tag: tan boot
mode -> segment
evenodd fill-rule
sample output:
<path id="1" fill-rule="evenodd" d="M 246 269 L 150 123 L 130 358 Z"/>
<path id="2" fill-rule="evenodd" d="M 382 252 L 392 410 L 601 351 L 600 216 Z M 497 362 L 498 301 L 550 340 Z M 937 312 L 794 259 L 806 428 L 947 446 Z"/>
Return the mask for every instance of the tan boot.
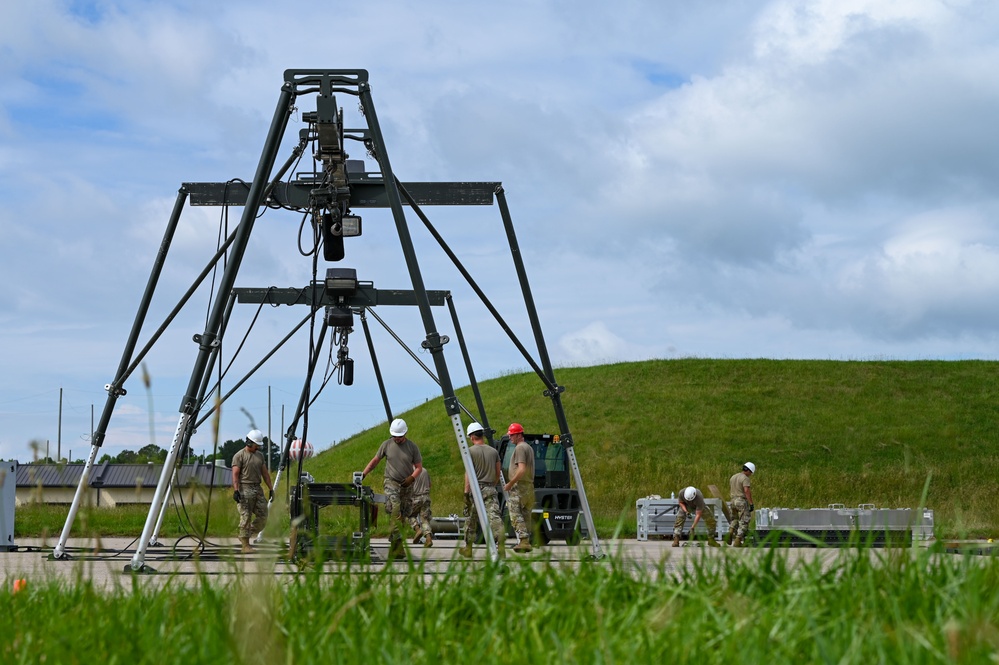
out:
<path id="1" fill-rule="evenodd" d="M 424 548 L 431 548 L 433 545 L 433 540 L 431 534 L 427 533 L 425 536 L 423 544 Z"/>
<path id="2" fill-rule="evenodd" d="M 422 536 L 423 532 L 421 527 L 417 527 L 415 534 L 412 541 L 414 545 L 419 543 Z M 429 539 L 429 534 L 428 537 Z"/>
<path id="3" fill-rule="evenodd" d="M 733 547 L 739 548 L 744 546 L 743 543 L 743 537 L 739 536 L 736 536 L 733 542 Z"/>
<path id="4" fill-rule="evenodd" d="M 466 543 L 463 547 L 459 548 L 458 552 L 462 556 L 468 558 L 472 558 L 472 546 Z"/>
<path id="5" fill-rule="evenodd" d="M 720 547 L 720 543 L 712 536 L 709 536 L 707 542 L 708 546 L 713 547 Z"/>
<path id="6" fill-rule="evenodd" d="M 521 538 L 519 542 L 513 549 L 515 552 L 522 553 L 527 553 L 532 551 L 532 547 L 528 538 Z"/>
<path id="7" fill-rule="evenodd" d="M 248 554 L 254 553 L 255 549 L 251 546 L 248 537 L 240 537 L 239 539 L 241 546 L 241 553 Z"/>
<path id="8" fill-rule="evenodd" d="M 676 534 L 674 534 L 672 541 L 672 547 L 679 547 L 680 545 L 680 536 Z"/>
<path id="9" fill-rule="evenodd" d="M 726 544 L 732 545 L 737 529 L 735 525 L 732 525 L 729 531 L 725 540 Z"/>

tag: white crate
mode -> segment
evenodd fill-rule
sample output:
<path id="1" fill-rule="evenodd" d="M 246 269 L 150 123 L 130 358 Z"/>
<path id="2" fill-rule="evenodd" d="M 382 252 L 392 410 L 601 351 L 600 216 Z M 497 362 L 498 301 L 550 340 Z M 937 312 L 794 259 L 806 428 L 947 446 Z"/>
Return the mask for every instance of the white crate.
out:
<path id="1" fill-rule="evenodd" d="M 646 497 L 638 500 L 636 504 L 637 520 L 637 540 L 642 541 L 648 540 L 650 536 L 672 537 L 675 518 L 679 509 L 679 500 L 675 498 Z M 717 522 L 715 537 L 720 540 L 726 536 L 729 528 L 729 522 L 724 513 L 721 500 L 716 498 L 705 498 L 706 509 L 711 510 Z M 683 529 L 683 538 L 689 537 L 689 530 L 694 518 L 693 514 L 688 513 Z M 707 535 L 707 530 L 703 515 L 695 530 L 696 535 Z"/>
<path id="2" fill-rule="evenodd" d="M 901 533 L 914 543 L 933 539 L 934 514 L 932 509 L 878 509 L 872 504 L 862 504 L 855 508 L 848 508 L 841 504 L 831 504 L 826 508 L 797 509 L 781 508 L 760 508 L 755 513 L 756 534 L 759 539 L 773 532 L 791 532 L 790 542 L 808 542 L 803 538 L 792 534 L 796 532 L 830 543 L 848 543 L 853 533 L 862 533 L 861 542 L 867 534 L 879 545 Z"/>

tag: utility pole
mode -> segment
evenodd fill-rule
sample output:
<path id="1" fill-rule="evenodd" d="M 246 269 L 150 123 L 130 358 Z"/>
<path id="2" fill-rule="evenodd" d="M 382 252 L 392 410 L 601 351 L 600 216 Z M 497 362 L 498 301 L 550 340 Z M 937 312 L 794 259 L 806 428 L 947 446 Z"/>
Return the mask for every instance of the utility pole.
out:
<path id="1" fill-rule="evenodd" d="M 273 440 L 271 434 L 271 386 L 268 384 L 268 408 L 267 412 L 268 416 L 267 435 L 268 444 L 267 449 L 267 467 L 269 471 L 272 468 L 271 459 L 271 449 L 273 444 Z"/>
<path id="2" fill-rule="evenodd" d="M 63 397 L 63 388 L 60 386 L 59 397 L 58 428 L 57 433 L 57 457 L 56 462 L 61 461 L 61 439 L 62 419 Z"/>

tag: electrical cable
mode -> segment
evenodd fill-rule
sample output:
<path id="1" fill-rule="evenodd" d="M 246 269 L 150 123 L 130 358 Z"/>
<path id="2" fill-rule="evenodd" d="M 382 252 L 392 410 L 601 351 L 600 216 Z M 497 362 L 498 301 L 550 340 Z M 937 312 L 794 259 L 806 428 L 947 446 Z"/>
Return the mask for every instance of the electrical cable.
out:
<path id="1" fill-rule="evenodd" d="M 228 194 L 230 185 L 237 182 L 247 186 L 246 182 L 240 179 L 231 179 L 224 184 L 223 191 L 223 204 L 220 211 L 219 228 L 216 251 L 220 251 L 222 243 L 222 238 L 228 237 L 228 222 L 229 206 L 226 202 L 228 201 Z M 205 324 L 206 331 L 209 323 L 218 270 L 218 262 L 215 262 L 212 273 L 212 277 L 207 305 Z M 223 253 L 222 258 L 223 269 L 227 262 L 227 255 Z M 223 228 L 225 229 L 224 235 Z"/>
<path id="2" fill-rule="evenodd" d="M 250 333 L 255 325 L 264 304 L 263 300 L 258 306 L 258 308 L 245 333 L 237 348 L 225 369 L 220 376 L 220 380 L 225 377 L 244 346 L 248 338 Z M 268 293 L 277 287 L 272 286 L 268 288 Z"/>
<path id="3" fill-rule="evenodd" d="M 318 241 L 308 252 L 303 249 L 302 244 L 302 238 L 307 219 L 308 221 L 311 212 L 307 210 L 304 214 L 299 226 L 298 239 L 298 249 L 301 255 L 307 257 L 317 253 L 319 248 Z"/>
<path id="4" fill-rule="evenodd" d="M 318 304 L 314 300 L 310 305 L 311 312 L 309 349 L 305 391 L 307 396 L 311 389 L 315 355 L 318 351 L 315 347 L 315 315 L 318 311 Z M 314 226 L 313 231 L 316 250 L 312 255 L 312 283 L 316 282 L 318 274 L 318 248 L 321 235 L 319 229 Z M 304 449 L 305 444 L 308 440 L 309 415 L 311 402 L 307 397 L 303 411 L 303 428 L 301 440 Z M 298 458 L 297 473 L 296 478 L 300 479 L 302 475 L 304 455 L 300 454 Z M 290 490 L 290 477 L 289 479 L 289 492 Z"/>

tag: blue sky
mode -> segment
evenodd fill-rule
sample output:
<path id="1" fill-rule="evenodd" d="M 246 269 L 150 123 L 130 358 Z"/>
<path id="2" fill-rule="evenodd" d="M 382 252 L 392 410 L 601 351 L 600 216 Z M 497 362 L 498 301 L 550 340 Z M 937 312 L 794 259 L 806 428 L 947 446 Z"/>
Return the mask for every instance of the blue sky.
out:
<path id="1" fill-rule="evenodd" d="M 0 457 L 30 460 L 29 440 L 48 441 L 55 454 L 60 388 L 63 392 L 62 454 L 86 455 L 92 407 L 98 418 L 180 183 L 252 177 L 286 68 L 366 68 L 395 171 L 404 180 L 480 180 L 504 182 L 553 360 L 560 366 L 655 358 L 996 359 L 999 288 L 999 139 L 993 127 L 999 112 L 999 8 L 987 1 L 742 0 L 699 6 L 678 2 L 509 2 L 503 7 L 457 1 L 340 3 L 280 8 L 264 2 L 39 2 L 4 7 L 0 24 L 0 275 Z M 210 294 L 203 288 L 147 360 L 151 389 L 133 377 L 108 431 L 107 452 L 169 442 L 196 353 L 190 336 L 202 331 Z M 496 210 L 429 210 L 432 219 L 529 347 L 531 340 Z M 453 290 L 480 380 L 526 367 L 413 217 L 410 221 L 428 288 Z M 222 421 L 224 438 L 242 437 L 248 424 L 243 408 L 263 427 L 270 388 L 272 433 L 279 435 L 281 404 L 291 413 L 301 388 L 306 338 L 298 337 L 233 398 Z M 313 412 L 309 436 L 318 449 L 385 419 L 359 329 L 349 343 L 358 364 L 356 386 L 326 391 Z M 268 212 L 255 229 L 238 286 L 304 286 L 312 265 L 297 252 L 298 217 Z M 145 340 L 214 251 L 220 223 L 219 209 L 187 208 L 150 314 Z M 347 242 L 348 264 L 380 288 L 408 288 L 407 275 L 391 222 L 375 212 L 365 213 L 365 236 Z M 401 411 L 436 395 L 436 385 L 384 334 L 377 341 L 394 409 Z M 304 314 L 287 308 L 263 312 L 232 374 L 247 370 Z M 415 311 L 380 312 L 414 349 L 425 336 Z M 456 348 L 447 351 L 455 384 L 467 384 Z M 240 339 L 255 311 L 238 311 L 230 335 Z M 436 317 L 443 334 L 452 326 L 443 310 Z M 212 444 L 199 432 L 196 450 Z"/>

